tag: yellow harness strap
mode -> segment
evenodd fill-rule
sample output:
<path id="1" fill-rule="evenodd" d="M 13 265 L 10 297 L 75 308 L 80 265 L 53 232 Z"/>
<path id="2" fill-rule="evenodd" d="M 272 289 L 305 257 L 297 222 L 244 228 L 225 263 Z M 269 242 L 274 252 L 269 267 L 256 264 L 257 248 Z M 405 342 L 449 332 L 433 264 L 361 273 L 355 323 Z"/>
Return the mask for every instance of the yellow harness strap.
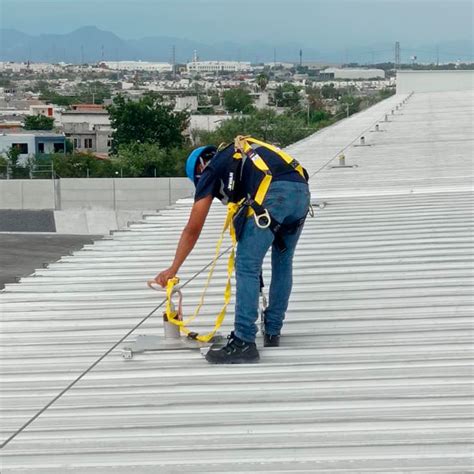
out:
<path id="1" fill-rule="evenodd" d="M 290 165 L 293 163 L 297 163 L 297 164 L 294 168 L 302 177 L 306 179 L 302 166 L 293 159 L 292 157 L 282 150 L 270 144 L 268 144 L 257 139 L 250 137 L 244 137 L 249 142 L 254 143 L 261 146 L 269 149 L 281 157 L 286 163 Z"/>
<path id="2" fill-rule="evenodd" d="M 232 277 L 235 267 L 235 250 L 237 242 L 233 225 L 233 218 L 242 203 L 229 203 L 226 219 L 221 234 L 217 243 L 214 258 L 211 264 L 210 270 L 198 305 L 193 315 L 185 320 L 176 319 L 178 315 L 176 311 L 172 312 L 172 305 L 171 300 L 175 285 L 179 283 L 179 278 L 174 278 L 169 280 L 167 285 L 166 292 L 167 299 L 166 308 L 166 315 L 169 322 L 180 327 L 181 332 L 201 342 L 208 342 L 212 339 L 224 320 L 228 306 L 230 302 L 232 293 L 231 289 L 232 285 Z M 187 327 L 198 315 L 204 303 L 206 294 L 211 282 L 214 271 L 220 252 L 221 247 L 227 230 L 229 230 L 232 246 L 227 265 L 227 279 L 224 294 L 224 303 L 216 318 L 214 327 L 208 334 L 200 335 L 192 331 Z"/>
<path id="3" fill-rule="evenodd" d="M 237 136 L 234 145 L 236 150 L 238 150 L 252 160 L 252 162 L 256 168 L 264 173 L 264 177 L 258 187 L 254 200 L 257 204 L 262 205 L 272 181 L 272 175 L 269 168 L 265 162 L 252 148 L 249 142 L 250 137 Z M 255 212 L 250 206 L 247 212 L 247 216 L 252 216 Z"/>

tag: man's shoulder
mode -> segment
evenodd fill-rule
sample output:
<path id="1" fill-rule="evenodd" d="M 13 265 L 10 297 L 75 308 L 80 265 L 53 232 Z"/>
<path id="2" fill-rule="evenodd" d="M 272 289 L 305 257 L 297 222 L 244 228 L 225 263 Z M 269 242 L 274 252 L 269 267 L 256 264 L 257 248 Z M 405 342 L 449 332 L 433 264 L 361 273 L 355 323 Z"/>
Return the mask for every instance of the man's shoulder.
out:
<path id="1" fill-rule="evenodd" d="M 211 165 L 218 166 L 224 166 L 228 165 L 231 161 L 234 153 L 234 148 L 232 144 L 231 144 L 220 150 L 219 150 L 211 161 Z"/>

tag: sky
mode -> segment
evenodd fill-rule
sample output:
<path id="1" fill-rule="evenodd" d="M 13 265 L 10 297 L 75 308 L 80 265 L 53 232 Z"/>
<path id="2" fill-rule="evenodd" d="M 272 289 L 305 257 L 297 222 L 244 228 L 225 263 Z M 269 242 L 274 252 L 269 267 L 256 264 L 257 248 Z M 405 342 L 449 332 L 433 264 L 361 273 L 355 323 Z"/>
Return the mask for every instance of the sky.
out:
<path id="1" fill-rule="evenodd" d="M 150 36 L 169 36 L 210 43 L 227 41 L 243 43 L 262 40 L 267 43 L 292 43 L 317 48 L 321 43 L 337 48 L 369 45 L 376 48 L 378 44 L 400 42 L 407 44 L 435 44 L 442 41 L 473 40 L 473 0 L 213 0 L 0 0 L 0 27 L 13 28 L 30 34 L 51 33 L 67 33 L 82 26 L 91 25 L 113 32 L 125 39 L 140 38 Z"/>

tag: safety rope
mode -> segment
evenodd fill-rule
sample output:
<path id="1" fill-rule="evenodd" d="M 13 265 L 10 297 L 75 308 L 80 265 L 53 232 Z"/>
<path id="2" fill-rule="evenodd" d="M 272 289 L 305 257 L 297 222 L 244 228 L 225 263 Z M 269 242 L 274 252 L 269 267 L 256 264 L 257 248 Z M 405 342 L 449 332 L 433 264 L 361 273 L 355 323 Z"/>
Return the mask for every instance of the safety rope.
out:
<path id="1" fill-rule="evenodd" d="M 219 238 L 217 243 L 214 257 L 212 261 L 209 265 L 209 272 L 198 304 L 192 316 L 186 319 L 182 318 L 182 311 L 176 311 L 172 302 L 172 297 L 176 287 L 179 283 L 178 276 L 168 280 L 166 288 L 166 308 L 165 313 L 168 322 L 179 327 L 180 331 L 191 338 L 203 342 L 207 342 L 211 341 L 222 324 L 225 318 L 227 308 L 231 300 L 232 292 L 232 278 L 235 267 L 235 250 L 237 242 L 233 221 L 235 214 L 239 208 L 239 203 L 229 203 L 227 207 L 227 215 Z M 231 246 L 225 251 L 230 253 L 227 264 L 227 278 L 224 293 L 224 302 L 222 307 L 217 315 L 213 329 L 206 334 L 201 335 L 193 331 L 188 327 L 198 316 L 204 304 L 206 295 L 211 283 L 214 271 L 218 260 L 221 254 L 220 250 L 227 231 L 229 231 L 231 239 Z M 150 288 L 154 289 L 154 280 L 146 282 Z"/>

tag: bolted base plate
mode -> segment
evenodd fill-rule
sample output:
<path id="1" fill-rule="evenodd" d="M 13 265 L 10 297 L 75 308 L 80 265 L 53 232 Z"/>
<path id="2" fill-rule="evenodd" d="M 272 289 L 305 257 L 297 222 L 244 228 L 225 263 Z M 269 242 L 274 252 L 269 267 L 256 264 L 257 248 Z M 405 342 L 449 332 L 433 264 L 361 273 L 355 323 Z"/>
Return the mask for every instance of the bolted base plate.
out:
<path id="1" fill-rule="evenodd" d="M 136 341 L 122 348 L 122 357 L 125 359 L 133 359 L 134 354 L 142 353 L 150 351 L 161 351 L 184 350 L 199 350 L 202 348 L 210 347 L 214 344 L 222 342 L 224 339 L 222 335 L 217 333 L 210 342 L 201 342 L 187 337 L 171 338 L 166 338 L 162 336 L 155 336 L 139 335 L 136 340 Z"/>

